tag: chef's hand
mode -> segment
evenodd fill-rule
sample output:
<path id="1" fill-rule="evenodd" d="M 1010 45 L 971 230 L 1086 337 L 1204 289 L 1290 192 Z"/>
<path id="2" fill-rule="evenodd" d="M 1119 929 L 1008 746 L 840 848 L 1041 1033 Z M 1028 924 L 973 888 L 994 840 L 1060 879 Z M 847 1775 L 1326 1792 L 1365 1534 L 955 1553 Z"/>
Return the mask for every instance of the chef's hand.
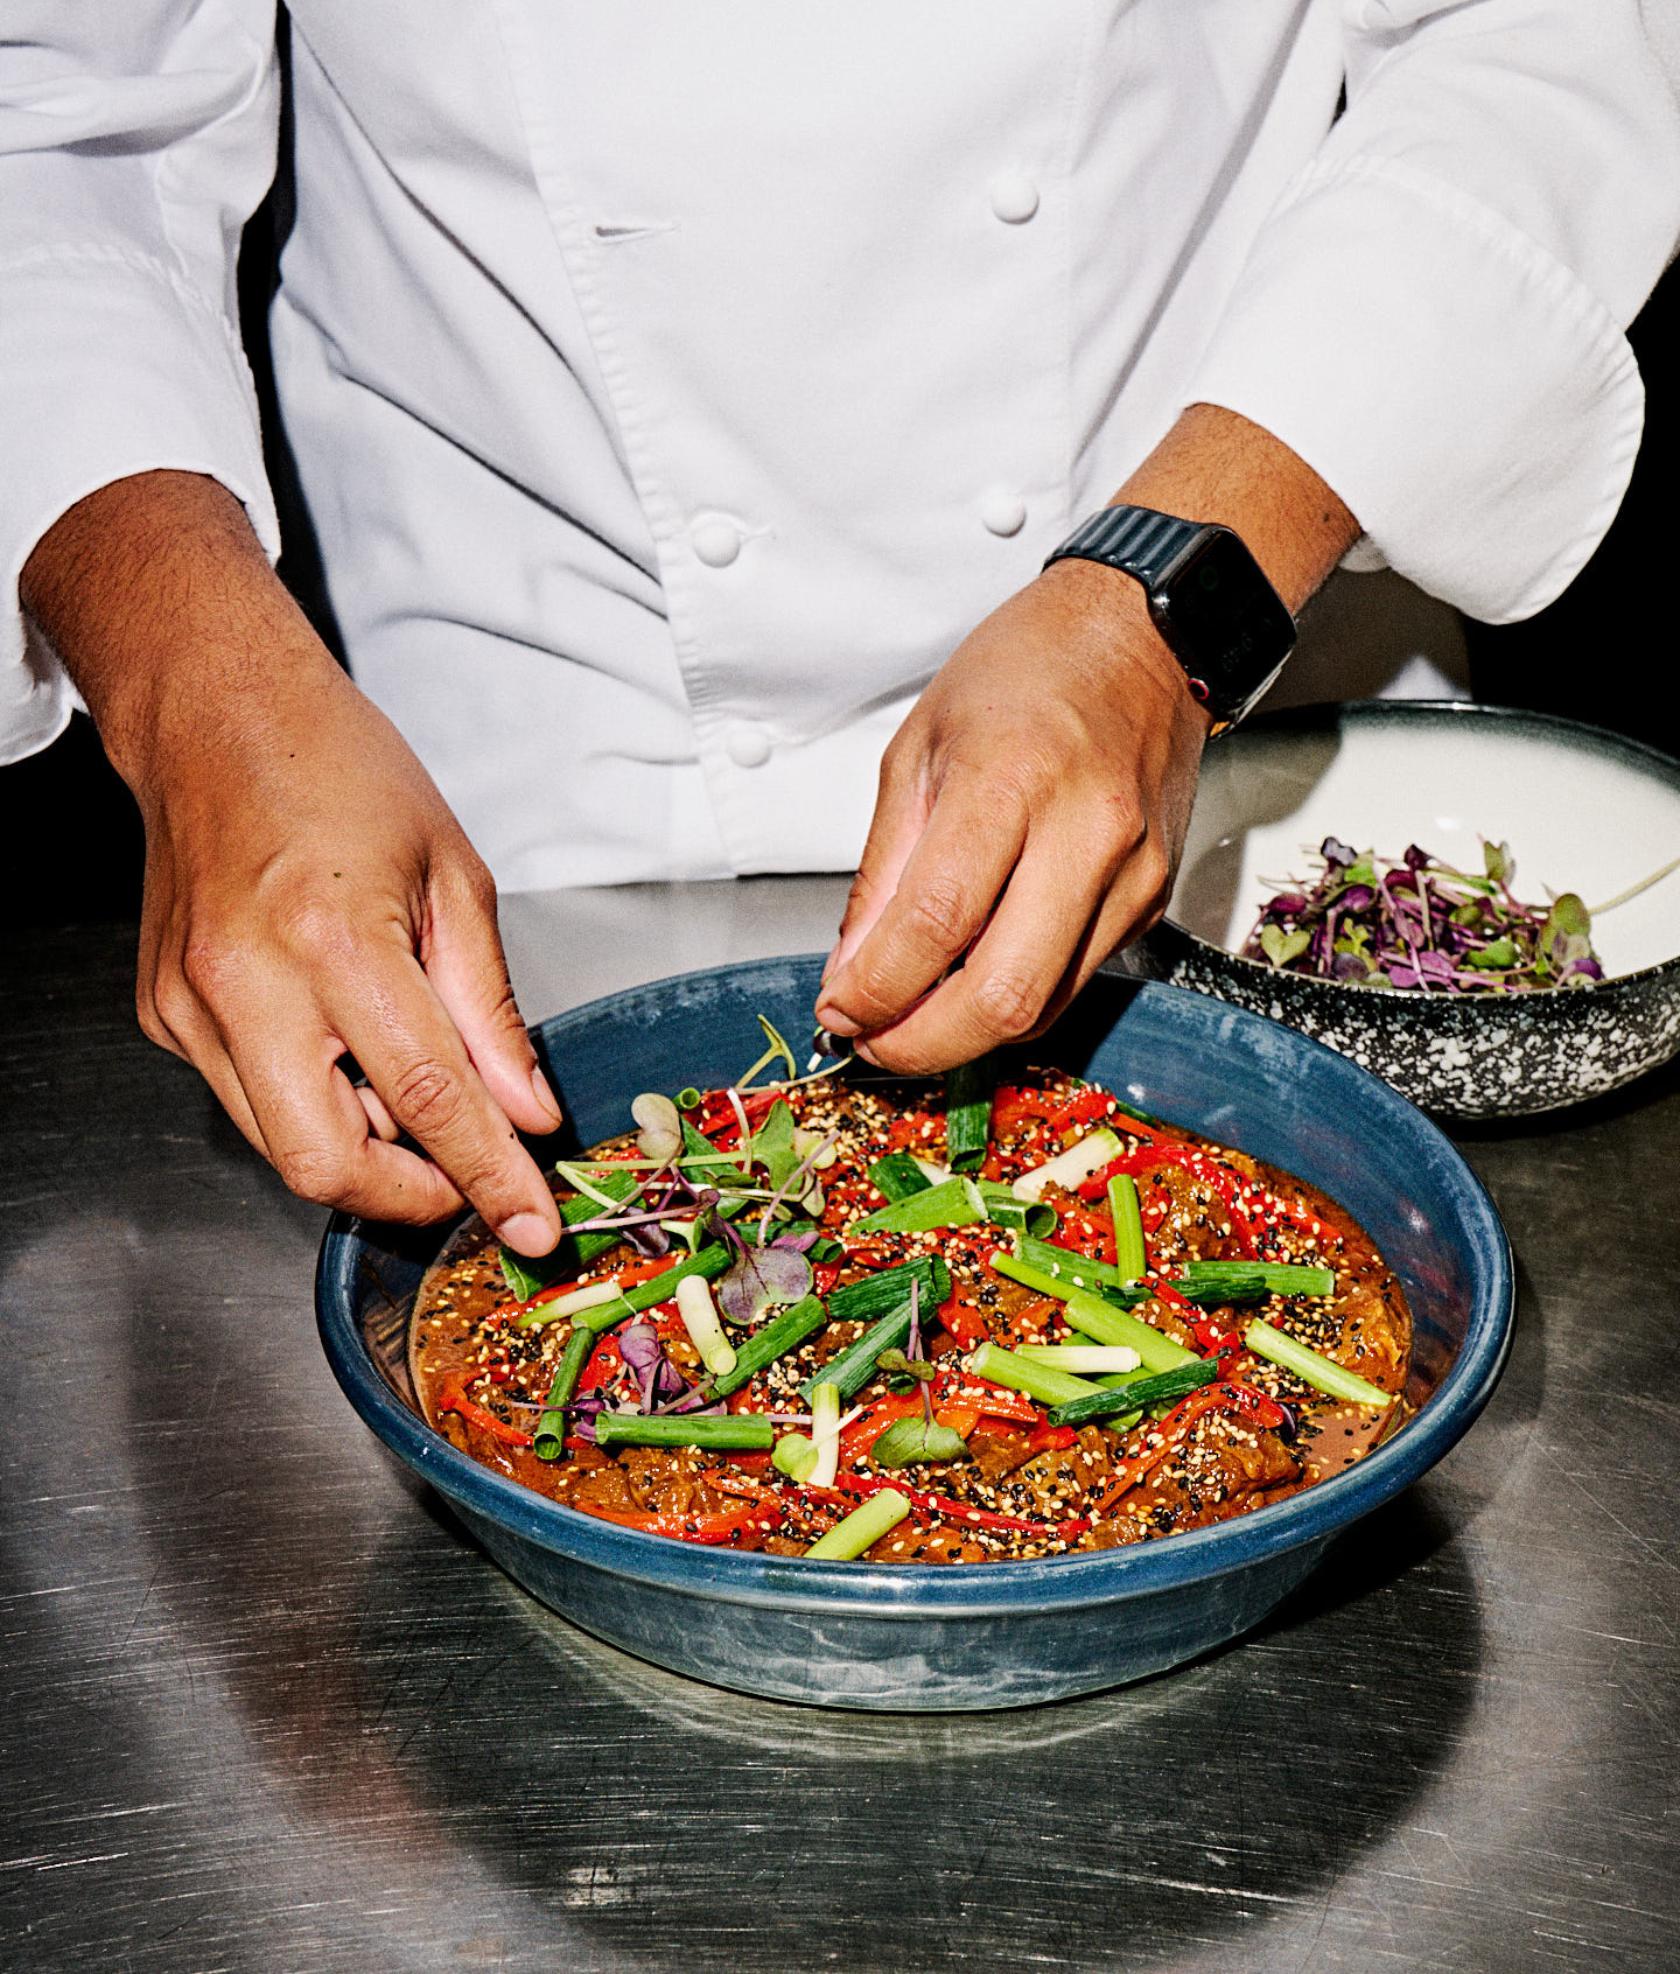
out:
<path id="1" fill-rule="evenodd" d="M 146 821 L 147 859 L 137 998 L 144 1032 L 198 1067 L 240 1130 L 298 1194 L 375 1218 L 425 1223 L 471 1202 L 510 1245 L 529 1255 L 548 1251 L 560 1229 L 549 1187 L 514 1131 L 551 1132 L 561 1119 L 517 1011 L 498 936 L 493 882 L 430 779 L 395 729 L 338 668 L 271 572 L 238 504 L 212 480 L 159 472 L 121 481 L 80 503 L 42 540 L 24 571 L 23 600 L 65 658 Z M 368 1078 L 359 1090 L 345 1071 L 347 1053 Z"/>
<path id="2" fill-rule="evenodd" d="M 873 824 L 817 1010 L 818 1021 L 838 1036 L 863 1036 L 868 1058 L 897 1071 L 937 1070 L 1032 1033 L 1050 1020 L 1115 946 L 1152 922 L 1164 908 L 1182 843 L 1209 721 L 1148 616 L 1136 582 L 1086 561 L 1056 563 L 976 628 L 937 675 L 886 750 Z"/>
<path id="3" fill-rule="evenodd" d="M 1055 564 L 978 626 L 937 674 L 885 752 L 872 827 L 816 1008 L 818 1023 L 888 1069 L 920 1073 L 947 1067 L 1045 1027 L 1111 951 L 1156 920 L 1172 889 L 1209 722 L 1151 621 L 1138 583 L 1100 565 L 1072 559 Z M 1121 500 L 1235 527 L 1291 609 L 1299 609 L 1359 534 L 1353 515 L 1319 476 L 1277 439 L 1234 412 L 1194 405 L 1121 491 Z"/>

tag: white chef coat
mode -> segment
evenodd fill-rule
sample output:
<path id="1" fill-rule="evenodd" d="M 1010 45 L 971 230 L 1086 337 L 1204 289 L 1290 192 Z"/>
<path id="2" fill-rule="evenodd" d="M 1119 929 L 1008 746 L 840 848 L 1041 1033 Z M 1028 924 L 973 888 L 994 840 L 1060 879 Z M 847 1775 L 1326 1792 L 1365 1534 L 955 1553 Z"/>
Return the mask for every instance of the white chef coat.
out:
<path id="1" fill-rule="evenodd" d="M 864 839 L 880 749 L 941 660 L 1197 400 L 1231 407 L 1278 434 L 1340 493 L 1367 529 L 1364 552 L 1484 619 L 1519 618 L 1557 595 L 1600 538 L 1626 485 L 1642 421 L 1642 389 L 1623 333 L 1680 234 L 1680 115 L 1652 37 L 1671 0 L 779 0 L 293 0 L 297 210 L 272 327 L 284 415 L 356 678 L 408 735 L 507 888 L 851 865 Z M 0 613 L 0 760 L 46 742 L 74 701 L 57 663 L 16 616 L 16 574 L 40 534 L 76 499 L 119 476 L 163 466 L 211 473 L 240 497 L 270 552 L 279 547 L 232 297 L 237 236 L 272 175 L 278 110 L 272 0 L 6 0 L 0 18 Z"/>

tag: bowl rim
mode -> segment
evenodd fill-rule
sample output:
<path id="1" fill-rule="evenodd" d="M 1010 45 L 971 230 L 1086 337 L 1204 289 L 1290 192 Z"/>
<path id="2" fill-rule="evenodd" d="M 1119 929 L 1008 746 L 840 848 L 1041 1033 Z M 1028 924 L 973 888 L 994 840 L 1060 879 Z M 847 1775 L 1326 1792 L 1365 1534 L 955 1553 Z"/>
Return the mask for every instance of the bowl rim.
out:
<path id="1" fill-rule="evenodd" d="M 1279 732 L 1375 723 L 1377 719 L 1404 725 L 1415 713 L 1491 721 L 1550 729 L 1564 736 L 1585 737 L 1653 768 L 1680 795 L 1680 760 L 1649 744 L 1608 729 L 1555 714 L 1465 700 L 1433 699 L 1322 701 L 1260 713 L 1225 738 L 1234 739 L 1261 728 Z M 1383 987 L 1356 980 L 1343 981 L 1288 972 L 1251 959 L 1197 933 L 1172 914 L 1170 904 L 1161 924 L 1196 950 L 1261 982 L 1287 981 L 1336 999 L 1349 995 L 1368 997 L 1379 1004 L 1406 1008 L 1506 1008 L 1600 1003 L 1609 991 L 1650 982 L 1680 968 L 1680 947 L 1668 958 L 1625 973 L 1614 974 L 1587 990 L 1540 989 L 1512 995 L 1454 995 L 1416 988 Z"/>
<path id="2" fill-rule="evenodd" d="M 1288 1049 L 1320 1053 L 1330 1075 L 1346 1081 L 1371 1110 L 1373 1130 L 1400 1128 L 1436 1141 L 1461 1188 L 1474 1285 L 1463 1345 L 1444 1380 L 1416 1416 L 1357 1465 L 1295 1496 L 1214 1526 L 1154 1542 L 1080 1555 L 962 1565 L 820 1563 L 688 1544 L 617 1525 L 561 1505 L 477 1463 L 434 1431 L 393 1392 L 366 1349 L 356 1319 L 359 1261 L 368 1237 L 355 1217 L 335 1212 L 323 1236 L 314 1280 L 318 1330 L 331 1369 L 356 1412 L 390 1451 L 439 1490 L 467 1518 L 578 1564 L 658 1589 L 722 1601 L 885 1619 L 1004 1616 L 1123 1602 L 1185 1587 L 1327 1539 L 1408 1487 L 1451 1449 L 1487 1404 L 1510 1353 L 1515 1277 L 1508 1240 L 1491 1196 L 1440 1127 L 1382 1081 L 1318 1042 L 1267 1018 L 1179 987 L 1104 977 L 1131 1004 L 1168 998 L 1227 1031 L 1285 1038 Z M 532 1033 L 544 1044 L 613 1012 L 628 998 L 822 961 L 810 953 L 735 963 L 673 975 L 591 1000 L 541 1023 Z"/>

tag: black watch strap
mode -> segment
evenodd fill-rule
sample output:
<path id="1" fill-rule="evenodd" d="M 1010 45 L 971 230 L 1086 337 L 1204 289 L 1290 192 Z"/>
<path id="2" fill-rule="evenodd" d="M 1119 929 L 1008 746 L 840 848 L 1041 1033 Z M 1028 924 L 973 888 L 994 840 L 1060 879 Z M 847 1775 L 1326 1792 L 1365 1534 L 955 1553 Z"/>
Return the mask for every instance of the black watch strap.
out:
<path id="1" fill-rule="evenodd" d="M 1150 616 L 1184 671 L 1193 694 L 1208 708 L 1216 735 L 1243 718 L 1276 678 L 1295 643 L 1295 621 L 1239 537 L 1229 529 L 1130 505 L 1116 505 L 1091 515 L 1047 558 L 1045 566 L 1067 556 L 1096 561 L 1136 579 L 1145 590 Z"/>
<path id="2" fill-rule="evenodd" d="M 1208 524 L 1192 522 L 1149 509 L 1123 505 L 1106 508 L 1085 519 L 1047 559 L 1046 564 L 1070 556 L 1099 561 L 1133 576 L 1151 591 L 1158 587 L 1185 553 L 1207 530 Z"/>

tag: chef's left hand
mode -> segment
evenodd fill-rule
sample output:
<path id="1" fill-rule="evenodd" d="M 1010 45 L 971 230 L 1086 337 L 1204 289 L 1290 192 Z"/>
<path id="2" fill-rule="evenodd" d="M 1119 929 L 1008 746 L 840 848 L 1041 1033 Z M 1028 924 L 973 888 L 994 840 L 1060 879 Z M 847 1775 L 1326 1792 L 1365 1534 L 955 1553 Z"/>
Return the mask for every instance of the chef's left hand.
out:
<path id="1" fill-rule="evenodd" d="M 886 750 L 871 830 L 817 1005 L 817 1020 L 836 1036 L 861 1037 L 860 1052 L 885 1067 L 910 1073 L 943 1069 L 1047 1025 L 1115 947 L 1147 928 L 1164 910 L 1182 846 L 1209 721 L 1149 618 L 1140 588 L 1131 578 L 1088 561 L 1058 561 L 980 624 L 937 674 Z"/>

